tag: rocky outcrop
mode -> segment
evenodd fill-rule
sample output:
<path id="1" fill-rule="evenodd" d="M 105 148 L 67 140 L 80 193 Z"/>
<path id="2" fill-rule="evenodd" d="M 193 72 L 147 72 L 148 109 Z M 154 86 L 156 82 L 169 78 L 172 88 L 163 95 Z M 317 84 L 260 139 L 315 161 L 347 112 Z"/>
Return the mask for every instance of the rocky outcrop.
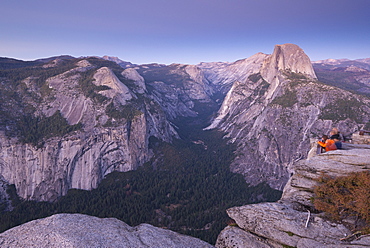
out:
<path id="1" fill-rule="evenodd" d="M 331 222 L 324 218 L 322 213 L 317 213 L 313 212 L 313 204 L 311 200 L 314 195 L 313 190 L 314 186 L 319 184 L 317 180 L 322 173 L 335 177 L 347 175 L 352 172 L 363 171 L 370 171 L 370 146 L 347 145 L 345 150 L 337 150 L 314 156 L 308 160 L 301 160 L 294 164 L 292 171 L 292 175 L 284 190 L 282 198 L 278 202 L 272 203 L 263 203 L 231 208 L 227 210 L 228 215 L 235 220 L 237 226 L 230 226 L 224 229 L 217 239 L 216 247 L 236 247 L 232 244 L 244 244 L 237 247 L 311 247 L 370 247 L 370 235 L 350 238 L 353 233 L 343 224 L 335 223 Z"/>
<path id="2" fill-rule="evenodd" d="M 357 134 L 357 133 L 352 135 L 352 142 L 356 144 L 365 144 L 370 145 L 370 131 L 366 131 L 362 130 Z"/>
<path id="3" fill-rule="evenodd" d="M 123 247 L 147 248 L 151 247 L 155 248 L 184 247 L 195 247 L 204 248 L 213 246 L 196 238 L 183 235 L 147 224 L 142 224 L 138 226 L 132 227 L 123 222 L 113 218 L 107 218 L 103 219 L 95 217 L 79 214 L 58 214 L 43 219 L 35 220 L 19 226 L 15 227 L 0 234 L 0 246 L 3 247 L 67 247 Z"/>
<path id="4" fill-rule="evenodd" d="M 93 79 L 93 83 L 98 86 L 105 86 L 110 89 L 108 89 L 100 91 L 98 93 L 102 95 L 112 99 L 115 98 L 123 105 L 125 105 L 127 101 L 130 101 L 133 97 L 133 95 L 128 87 L 120 81 L 110 69 L 106 67 L 102 67 L 98 69 L 94 75 Z"/>
<path id="5" fill-rule="evenodd" d="M 135 84 L 136 86 L 134 90 L 136 93 L 143 94 L 147 91 L 144 78 L 134 69 L 132 68 L 130 68 L 125 70 L 120 74 L 129 80 L 131 80 L 136 83 Z"/>

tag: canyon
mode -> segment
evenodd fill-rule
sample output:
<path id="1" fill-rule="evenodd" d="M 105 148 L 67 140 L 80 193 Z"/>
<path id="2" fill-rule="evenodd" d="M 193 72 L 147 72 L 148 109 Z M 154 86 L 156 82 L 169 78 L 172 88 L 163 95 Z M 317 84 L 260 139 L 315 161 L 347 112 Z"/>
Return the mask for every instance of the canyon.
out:
<path id="1" fill-rule="evenodd" d="M 312 63 L 301 48 L 293 44 L 276 45 L 272 54 L 257 53 L 249 58 L 230 63 L 217 62 L 194 65 L 173 64 L 169 65 L 152 64 L 136 65 L 109 56 L 76 58 L 64 56 L 29 62 L 1 58 L 0 151 L 0 201 L 7 211 L 13 209 L 7 189 L 10 185 L 14 186 L 19 197 L 26 200 L 55 202 L 72 189 L 93 190 L 109 173 L 135 170 L 152 161 L 159 161 L 150 140 L 170 143 L 182 138 L 180 127 L 185 121 L 204 123 L 204 132 L 215 130 L 222 132 L 225 139 L 236 147 L 235 156 L 230 165 L 231 171 L 242 175 L 250 187 L 265 183 L 274 189 L 287 191 L 297 170 L 297 163 L 305 162 L 312 141 L 336 126 L 347 139 L 361 129 L 370 129 L 369 73 L 366 60 L 353 62 L 331 60 Z M 228 210 L 229 214 L 244 231 L 250 231 L 234 213 L 242 210 Z M 346 79 L 356 87 L 349 91 Z M 286 245 L 297 245 L 297 237 Z M 343 76 L 341 81 L 334 76 L 338 72 Z M 262 206 L 268 208 L 278 206 L 270 203 Z M 228 226 L 231 232 L 242 232 Z M 282 230 L 290 233 L 296 230 Z M 305 237 L 302 233 L 294 236 Z M 201 144 L 201 140 L 193 140 Z"/>
<path id="2" fill-rule="evenodd" d="M 15 184 L 18 194 L 25 199 L 52 201 L 65 194 L 70 188 L 87 189 L 96 188 L 103 177 L 113 171 L 123 171 L 134 170 L 149 160 L 152 154 L 148 146 L 149 137 L 153 136 L 165 142 L 178 138 L 174 121 L 178 117 L 194 117 L 201 118 L 197 106 L 212 106 L 220 109 L 207 129 L 222 130 L 238 147 L 236 152 L 237 156 L 230 167 L 233 172 L 241 173 L 252 186 L 265 181 L 273 188 L 282 190 L 287 181 L 292 162 L 305 156 L 309 148 L 309 139 L 314 136 L 318 137 L 333 126 L 338 127 L 345 136 L 358 130 L 369 122 L 369 102 L 368 98 L 319 82 L 309 59 L 302 49 L 293 44 L 276 45 L 273 55 L 259 53 L 247 59 L 228 64 L 214 63 L 202 63 L 197 66 L 176 64 L 168 65 L 124 65 L 133 67 L 125 69 L 112 62 L 98 58 L 68 59 L 59 58 L 37 65 L 42 68 L 68 68 L 51 76 L 29 74 L 18 82 L 27 88 L 15 89 L 21 100 L 16 104 L 3 93 L 2 111 L 11 116 L 4 119 L 0 142 L 0 173 L 7 183 Z M 58 111 L 69 125 L 82 124 L 83 128 L 60 137 L 49 137 L 37 145 L 19 141 L 19 135 L 6 135 L 14 128 L 14 121 L 32 108 L 30 115 L 49 117 Z M 2 77 L 2 86 L 12 82 L 11 78 Z M 349 102 L 348 108 L 341 107 Z"/>

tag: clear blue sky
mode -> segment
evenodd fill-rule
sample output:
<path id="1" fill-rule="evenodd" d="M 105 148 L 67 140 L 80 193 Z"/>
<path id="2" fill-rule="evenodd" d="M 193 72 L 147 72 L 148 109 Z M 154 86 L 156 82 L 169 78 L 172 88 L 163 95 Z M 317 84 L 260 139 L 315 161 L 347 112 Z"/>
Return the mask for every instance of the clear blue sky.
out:
<path id="1" fill-rule="evenodd" d="M 128 0 L 2 0 L 0 6 L 0 57 L 8 57 L 29 60 L 59 55 L 86 56 L 101 56 L 105 55 L 116 56 L 123 60 L 139 64 L 156 62 L 165 64 L 176 63 L 196 64 L 203 61 L 227 61 L 231 62 L 248 57 L 258 52 L 271 54 L 275 44 L 293 43 L 299 45 L 309 56 L 312 60 L 348 58 L 353 59 L 370 58 L 370 0 Z"/>

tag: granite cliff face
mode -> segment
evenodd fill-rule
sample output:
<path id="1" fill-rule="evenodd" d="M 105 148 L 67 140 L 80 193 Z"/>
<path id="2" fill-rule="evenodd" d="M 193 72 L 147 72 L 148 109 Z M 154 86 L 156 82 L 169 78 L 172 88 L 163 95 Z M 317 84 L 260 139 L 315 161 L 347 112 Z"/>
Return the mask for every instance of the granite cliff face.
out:
<path id="1" fill-rule="evenodd" d="M 292 44 L 276 45 L 273 55 L 266 56 L 258 54 L 253 57 L 263 58 L 262 63 L 255 63 L 254 69 L 240 75 L 237 81 L 238 74 L 234 74 L 235 81 L 227 94 L 217 115 L 208 129 L 216 128 L 226 132 L 231 141 L 238 145 L 236 158 L 231 165 L 232 171 L 243 174 L 248 182 L 254 185 L 265 181 L 273 188 L 282 189 L 288 180 L 290 168 L 294 161 L 305 157 L 309 148 L 309 140 L 313 137 L 317 138 L 324 132 L 329 132 L 332 126 L 336 126 L 345 134 L 353 133 L 367 123 L 370 116 L 369 99 L 332 86 L 324 85 L 318 81 L 309 59 L 298 46 Z"/>
<path id="2" fill-rule="evenodd" d="M 198 67 L 202 69 L 207 80 L 212 84 L 215 89 L 223 94 L 227 94 L 227 93 L 235 82 L 245 82 L 249 76 L 253 74 L 258 73 L 264 61 L 268 56 L 268 55 L 262 53 L 258 53 L 248 58 L 237 61 L 233 63 L 224 63 L 220 62 L 202 63 L 198 64 Z"/>
<path id="3" fill-rule="evenodd" d="M 135 68 L 142 76 L 147 84 L 148 90 L 155 101 L 160 104 L 169 120 L 175 120 L 178 116 L 191 117 L 197 117 L 196 106 L 198 103 L 209 104 L 214 104 L 212 97 L 215 91 L 211 84 L 206 78 L 203 71 L 195 65 L 172 64 L 168 66 L 161 66 L 156 64 L 154 65 L 144 65 L 136 67 Z"/>
<path id="4" fill-rule="evenodd" d="M 37 61 L 30 64 L 21 61 L 15 66 L 9 62 L 10 69 L 3 70 L 5 77 L 1 78 L 2 90 L 1 120 L 0 139 L 0 173 L 6 183 L 15 185 L 19 196 L 25 199 L 52 201 L 73 188 L 90 190 L 97 187 L 103 177 L 113 171 L 125 171 L 134 170 L 148 161 L 153 155 L 149 147 L 149 138 L 153 136 L 167 143 L 178 137 L 172 121 L 179 117 L 195 117 L 199 114 L 194 110 L 197 104 L 215 104 L 211 97 L 214 91 L 199 68 L 192 65 L 146 65 L 138 66 L 110 57 L 99 58 L 91 57 L 78 59 L 61 57 L 48 60 Z M 41 129 L 42 122 L 50 122 L 60 114 L 59 123 L 65 119 L 68 125 L 74 127 L 74 131 L 63 132 L 59 130 Z M 27 126 L 34 124 L 31 129 Z M 36 139 L 40 135 L 43 139 Z M 52 126 L 57 123 L 48 123 Z"/>
<path id="5" fill-rule="evenodd" d="M 347 175 L 352 172 L 370 171 L 370 145 L 345 145 L 346 150 L 337 150 L 314 156 L 307 160 L 301 160 L 295 163 L 292 168 L 292 175 L 284 189 L 283 196 L 278 202 L 272 203 L 263 203 L 231 208 L 227 210 L 228 215 L 235 220 L 237 226 L 228 226 L 222 231 L 217 240 L 216 247 L 295 247 L 300 248 L 305 247 L 309 248 L 316 247 L 370 247 L 370 236 L 366 235 L 358 237 L 352 236 L 353 232 L 344 223 L 334 223 L 324 218 L 323 213 L 312 212 L 313 206 L 311 199 L 314 195 L 313 190 L 314 186 L 319 184 L 317 180 L 322 173 L 334 177 Z"/>
<path id="6" fill-rule="evenodd" d="M 112 247 L 129 248 L 133 247 L 142 248 L 195 247 L 204 248 L 213 246 L 196 238 L 183 235 L 147 224 L 142 224 L 138 226 L 132 227 L 123 222 L 113 218 L 107 218 L 103 219 L 95 217 L 79 214 L 58 214 L 44 219 L 35 220 L 13 228 L 5 232 L 0 234 L 0 246 L 3 247 L 67 247 Z"/>
<path id="7" fill-rule="evenodd" d="M 169 142 L 178 136 L 158 104 L 147 95 L 143 78 L 133 69 L 122 70 L 122 76 L 115 74 L 109 67 L 97 65 L 102 62 L 97 59 L 72 60 L 67 63 L 74 63 L 73 68 L 51 77 L 47 77 L 43 83 L 41 92 L 37 83 L 37 77 L 32 76 L 22 80 L 19 85 L 26 85 L 26 92 L 16 92 L 23 97 L 20 107 L 14 105 L 14 109 L 20 117 L 24 112 L 26 107 L 32 110 L 31 116 L 39 116 L 40 119 L 49 117 L 58 112 L 71 125 L 80 124 L 82 128 L 76 131 L 67 133 L 61 137 L 52 135 L 35 144 L 20 141 L 22 137 L 11 135 L 8 129 L 17 125 L 9 125 L 0 132 L 0 174 L 8 184 L 15 184 L 19 196 L 25 199 L 42 200 L 53 200 L 66 193 L 69 188 L 76 188 L 89 190 L 96 187 L 103 177 L 113 171 L 123 171 L 134 170 L 149 160 L 152 155 L 148 147 L 149 137 L 154 136 L 161 140 Z M 14 118 L 9 117 L 5 122 L 17 122 L 16 113 Z M 13 78 L 3 79 L 3 84 L 11 83 Z"/>

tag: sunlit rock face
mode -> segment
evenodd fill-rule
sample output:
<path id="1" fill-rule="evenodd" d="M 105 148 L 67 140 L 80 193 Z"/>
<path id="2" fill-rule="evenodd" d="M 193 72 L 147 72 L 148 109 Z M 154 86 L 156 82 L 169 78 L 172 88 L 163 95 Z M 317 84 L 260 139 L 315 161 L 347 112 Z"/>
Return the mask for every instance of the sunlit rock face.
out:
<path id="1" fill-rule="evenodd" d="M 46 218 L 32 221 L 8 230 L 0 234 L 0 243 L 1 247 L 41 247 L 112 247 L 129 248 L 133 247 L 142 248 L 195 247 L 204 248 L 213 246 L 199 239 L 183 235 L 147 224 L 142 224 L 132 227 L 123 222 L 113 218 L 100 218 L 79 214 L 58 214 Z"/>
<path id="2" fill-rule="evenodd" d="M 290 71 L 296 73 L 300 73 L 305 75 L 310 78 L 316 79 L 316 75 L 313 69 L 311 62 L 309 58 L 300 47 L 294 44 L 284 44 L 282 45 L 276 45 L 273 52 L 269 57 L 264 60 L 263 65 L 261 69 L 261 73 L 265 80 L 272 82 L 273 78 L 277 76 L 278 72 Z"/>
<path id="3" fill-rule="evenodd" d="M 292 175 L 284 189 L 282 198 L 278 202 L 272 203 L 263 203 L 231 208 L 227 210 L 228 215 L 235 220 L 237 226 L 229 226 L 222 231 L 217 240 L 216 247 L 236 247 L 232 245 L 238 244 L 238 247 L 248 247 L 248 243 L 253 247 L 328 247 L 366 247 L 370 246 L 370 239 L 368 235 L 350 238 L 353 232 L 343 224 L 330 222 L 324 217 L 323 213 L 317 213 L 313 212 L 313 204 L 311 199 L 314 195 L 313 190 L 315 186 L 319 184 L 317 179 L 324 173 L 329 176 L 335 177 L 348 175 L 353 172 L 370 171 L 370 145 L 346 145 L 344 150 L 337 150 L 314 156 L 308 160 L 301 160 L 293 165 L 292 170 Z"/>
<path id="4" fill-rule="evenodd" d="M 276 45 L 274 51 L 269 57 L 265 59 L 263 64 L 261 68 L 261 75 L 266 81 L 270 83 L 271 90 L 269 92 L 266 96 L 267 99 L 271 98 L 279 86 L 285 79 L 286 74 L 293 72 L 301 74 L 311 79 L 316 79 L 316 76 L 309 58 L 304 52 L 301 48 L 296 45 L 292 44 L 285 44 L 281 45 Z"/>

